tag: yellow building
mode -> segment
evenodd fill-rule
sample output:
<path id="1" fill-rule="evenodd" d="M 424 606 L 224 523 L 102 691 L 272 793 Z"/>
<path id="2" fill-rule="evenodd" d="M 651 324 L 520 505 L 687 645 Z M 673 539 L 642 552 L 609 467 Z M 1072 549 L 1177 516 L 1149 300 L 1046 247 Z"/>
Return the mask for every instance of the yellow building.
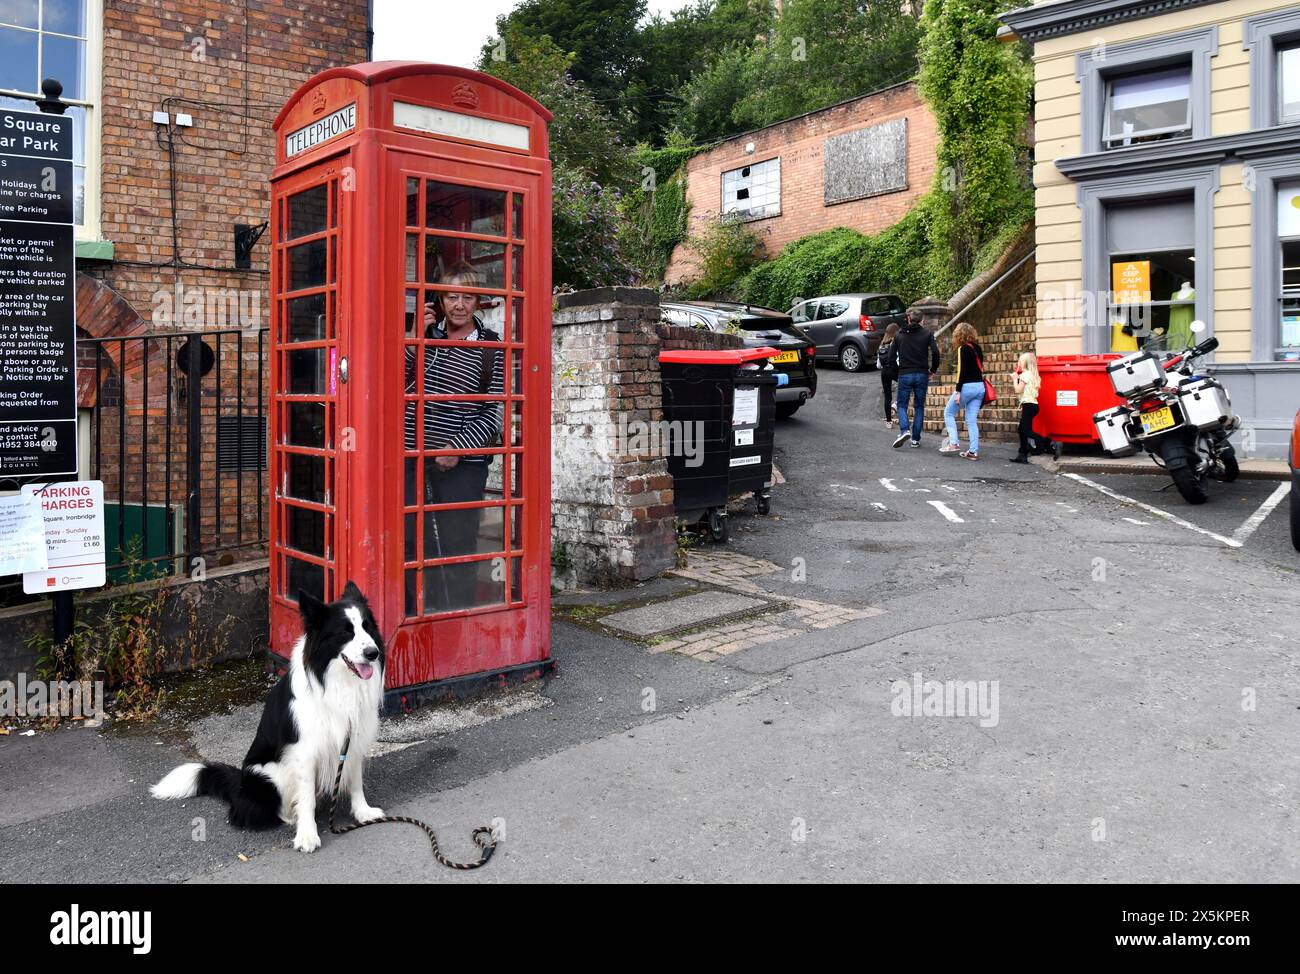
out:
<path id="1" fill-rule="evenodd" d="M 1125 352 L 1162 338 L 1171 348 L 1188 337 L 1192 320 L 1200 319 L 1221 343 L 1208 368 L 1226 384 L 1246 429 L 1241 446 L 1252 455 L 1281 457 L 1300 398 L 1300 7 L 1253 0 L 1057 0 L 1006 12 L 1004 35 L 1032 44 L 1035 79 L 1035 159 L 1038 327 L 1039 354 Z"/>

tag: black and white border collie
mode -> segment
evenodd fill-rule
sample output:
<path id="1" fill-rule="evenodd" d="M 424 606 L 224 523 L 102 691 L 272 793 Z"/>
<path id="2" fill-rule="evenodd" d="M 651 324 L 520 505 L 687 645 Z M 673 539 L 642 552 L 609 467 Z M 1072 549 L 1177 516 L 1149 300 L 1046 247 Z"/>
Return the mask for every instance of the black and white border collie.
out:
<path id="1" fill-rule="evenodd" d="M 328 605 L 301 591 L 297 596 L 305 634 L 294 644 L 287 672 L 269 693 L 257 731 L 241 769 L 221 763 L 189 763 L 176 768 L 150 789 L 154 797 L 168 801 L 201 795 L 219 798 L 230 804 L 229 822 L 240 829 L 269 830 L 283 822 L 296 825 L 294 848 L 309 853 L 321 845 L 315 817 L 317 796 L 329 797 L 343 747 L 350 737 L 349 753 L 339 793 L 349 797 L 354 818 L 363 823 L 383 816 L 383 810 L 368 805 L 363 794 L 362 776 L 364 761 L 378 733 L 385 660 L 383 642 L 365 597 L 351 580 L 338 601 Z"/>

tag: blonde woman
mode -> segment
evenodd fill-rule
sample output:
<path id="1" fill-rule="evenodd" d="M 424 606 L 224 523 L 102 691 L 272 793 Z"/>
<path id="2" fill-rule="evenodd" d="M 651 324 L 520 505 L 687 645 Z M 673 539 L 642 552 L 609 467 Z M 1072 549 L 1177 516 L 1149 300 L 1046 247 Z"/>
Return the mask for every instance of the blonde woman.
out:
<path id="1" fill-rule="evenodd" d="M 1039 411 L 1038 401 L 1041 382 L 1035 352 L 1027 351 L 1020 355 L 1012 377 L 1015 391 L 1019 394 L 1021 413 L 1018 429 L 1020 445 L 1018 454 L 1010 462 L 1027 463 L 1030 452 L 1036 455 L 1047 452 L 1046 440 L 1033 431 L 1032 424 Z"/>
<path id="2" fill-rule="evenodd" d="M 978 336 L 974 326 L 962 321 L 954 330 L 953 345 L 955 350 L 957 378 L 956 389 L 947 402 L 944 416 L 949 441 L 940 448 L 941 453 L 959 453 L 962 458 L 974 461 L 979 459 L 979 437 L 978 416 L 985 397 L 984 375 L 982 369 L 982 351 L 977 340 Z M 960 447 L 957 420 L 958 410 L 964 410 L 969 446 L 964 452 Z"/>

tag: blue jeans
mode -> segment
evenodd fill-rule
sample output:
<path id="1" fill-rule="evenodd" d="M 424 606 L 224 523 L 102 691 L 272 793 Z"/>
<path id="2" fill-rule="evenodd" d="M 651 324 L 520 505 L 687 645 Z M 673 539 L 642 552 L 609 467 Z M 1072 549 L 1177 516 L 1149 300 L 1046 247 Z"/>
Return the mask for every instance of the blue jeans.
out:
<path id="1" fill-rule="evenodd" d="M 901 373 L 898 378 L 898 389 L 897 408 L 901 432 L 909 428 L 909 399 L 913 399 L 915 406 L 911 420 L 911 436 L 914 441 L 919 441 L 923 423 L 924 406 L 929 382 L 929 374 L 921 372 Z"/>
<path id="2" fill-rule="evenodd" d="M 983 382 L 963 384 L 960 388 L 960 400 L 950 397 L 945 408 L 944 416 L 950 444 L 959 445 L 957 414 L 959 409 L 964 409 L 969 441 L 969 452 L 978 453 L 979 441 L 978 415 L 984 400 L 985 390 Z"/>

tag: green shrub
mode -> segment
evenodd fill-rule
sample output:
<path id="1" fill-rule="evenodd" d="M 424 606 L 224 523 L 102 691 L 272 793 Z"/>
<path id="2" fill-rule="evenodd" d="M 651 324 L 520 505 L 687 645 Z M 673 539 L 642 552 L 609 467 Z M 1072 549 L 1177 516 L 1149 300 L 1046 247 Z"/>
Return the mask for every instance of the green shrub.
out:
<path id="1" fill-rule="evenodd" d="M 552 261 L 553 283 L 557 288 L 577 290 L 605 286 L 625 285 L 633 282 L 635 275 L 626 251 L 628 231 L 621 210 L 621 195 L 617 190 L 602 186 L 583 172 L 559 165 L 553 169 Z"/>
<path id="2" fill-rule="evenodd" d="M 764 259 L 764 249 L 761 239 L 747 224 L 735 218 L 724 218 L 707 224 L 698 236 L 689 240 L 688 245 L 695 257 L 701 274 L 687 286 L 687 296 L 691 298 L 726 298 L 735 296 L 737 282 Z"/>

